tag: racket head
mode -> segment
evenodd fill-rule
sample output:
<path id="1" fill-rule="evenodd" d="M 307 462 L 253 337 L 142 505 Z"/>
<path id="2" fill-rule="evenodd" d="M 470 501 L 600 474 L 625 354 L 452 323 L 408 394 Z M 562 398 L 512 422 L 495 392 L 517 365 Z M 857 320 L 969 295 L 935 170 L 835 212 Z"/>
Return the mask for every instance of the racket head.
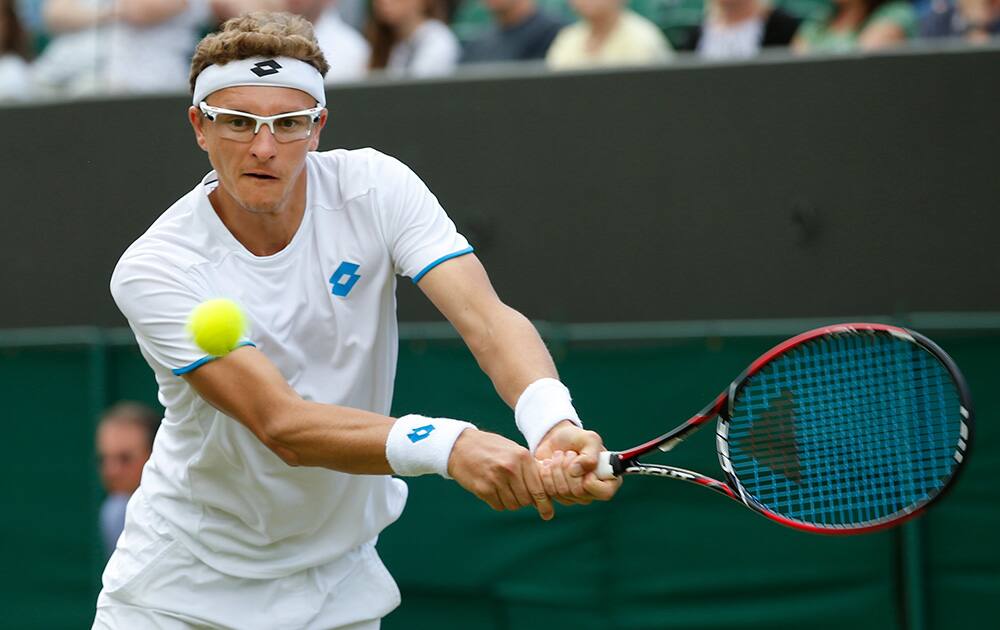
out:
<path id="1" fill-rule="evenodd" d="M 882 324 L 852 323 L 819 328 L 789 339 L 761 356 L 730 385 L 717 427 L 719 460 L 737 499 L 769 518 L 794 528 L 826 534 L 860 533 L 890 527 L 915 516 L 942 497 L 954 483 L 968 458 L 974 419 L 969 388 L 953 360 L 936 344 L 914 331 Z"/>

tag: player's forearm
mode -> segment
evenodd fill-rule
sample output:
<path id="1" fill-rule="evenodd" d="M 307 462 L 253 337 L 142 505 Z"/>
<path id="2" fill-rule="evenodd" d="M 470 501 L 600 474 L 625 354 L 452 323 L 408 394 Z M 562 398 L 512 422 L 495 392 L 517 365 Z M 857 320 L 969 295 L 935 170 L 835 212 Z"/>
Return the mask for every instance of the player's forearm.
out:
<path id="1" fill-rule="evenodd" d="M 242 347 L 215 361 L 210 362 L 183 376 L 209 404 L 245 425 L 266 446 L 290 465 L 324 467 L 355 474 L 387 474 L 391 471 L 386 458 L 386 438 L 394 422 L 391 418 L 375 413 L 342 406 L 306 401 L 288 384 L 275 366 L 254 347 Z"/>
<path id="2" fill-rule="evenodd" d="M 462 335 L 481 368 L 490 378 L 499 394 L 512 409 L 527 386 L 541 378 L 557 378 L 557 372 L 550 354 L 536 329 L 528 319 L 512 308 L 502 305 L 488 318 L 484 320 L 474 329 Z"/>
<path id="3" fill-rule="evenodd" d="M 393 474 L 386 457 L 386 441 L 394 420 L 376 413 L 340 406 L 316 403 L 298 399 L 273 412 L 269 418 L 258 423 L 262 428 L 257 435 L 269 448 L 290 465 L 323 467 L 352 474 Z"/>

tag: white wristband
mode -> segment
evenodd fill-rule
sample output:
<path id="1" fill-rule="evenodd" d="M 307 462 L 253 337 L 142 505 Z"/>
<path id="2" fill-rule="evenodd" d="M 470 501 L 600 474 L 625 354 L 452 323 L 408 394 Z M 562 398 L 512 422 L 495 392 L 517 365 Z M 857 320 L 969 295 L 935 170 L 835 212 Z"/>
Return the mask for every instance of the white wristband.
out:
<path id="1" fill-rule="evenodd" d="M 533 455 L 538 444 L 553 426 L 564 420 L 569 420 L 578 426 L 583 427 L 578 415 L 572 404 L 569 390 L 559 381 L 553 378 L 542 378 L 529 385 L 520 396 L 515 406 L 515 418 L 517 426 L 526 439 L 530 450 Z"/>
<path id="2" fill-rule="evenodd" d="M 462 432 L 468 428 L 476 428 L 471 423 L 443 418 L 433 418 L 412 414 L 397 419 L 390 431 L 386 444 L 386 455 L 388 463 L 397 476 L 416 476 L 435 473 L 448 479 L 448 461 L 454 444 Z"/>

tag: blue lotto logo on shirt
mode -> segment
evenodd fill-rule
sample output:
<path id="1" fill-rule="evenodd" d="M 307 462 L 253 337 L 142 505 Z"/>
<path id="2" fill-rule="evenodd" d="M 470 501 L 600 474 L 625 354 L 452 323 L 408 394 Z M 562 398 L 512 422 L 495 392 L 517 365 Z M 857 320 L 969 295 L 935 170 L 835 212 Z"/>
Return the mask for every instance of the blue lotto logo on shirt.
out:
<path id="1" fill-rule="evenodd" d="M 413 443 L 419 442 L 429 436 L 431 432 L 435 429 L 434 425 L 426 425 L 424 426 L 413 429 L 407 436 Z"/>
<path id="2" fill-rule="evenodd" d="M 329 280 L 332 286 L 332 294 L 341 297 L 346 297 L 357 282 L 361 276 L 356 273 L 359 268 L 358 264 L 343 261 L 337 268 Z"/>

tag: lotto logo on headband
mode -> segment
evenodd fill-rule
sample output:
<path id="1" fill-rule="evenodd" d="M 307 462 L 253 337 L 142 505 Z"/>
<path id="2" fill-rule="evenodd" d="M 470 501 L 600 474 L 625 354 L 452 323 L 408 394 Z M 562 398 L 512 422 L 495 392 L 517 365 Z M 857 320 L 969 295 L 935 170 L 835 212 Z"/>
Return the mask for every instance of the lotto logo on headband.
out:
<path id="1" fill-rule="evenodd" d="M 277 74 L 282 66 L 276 61 L 272 59 L 254 64 L 254 66 L 251 70 L 256 76 L 261 77 Z"/>
<path id="2" fill-rule="evenodd" d="M 217 91 L 236 86 L 264 86 L 285 87 L 299 90 L 311 95 L 322 107 L 326 104 L 325 87 L 322 74 L 314 66 L 297 58 L 284 56 L 268 57 L 259 56 L 234 60 L 222 64 L 213 64 L 206 67 L 197 77 L 192 96 L 192 104 L 196 107 L 210 95 Z"/>

